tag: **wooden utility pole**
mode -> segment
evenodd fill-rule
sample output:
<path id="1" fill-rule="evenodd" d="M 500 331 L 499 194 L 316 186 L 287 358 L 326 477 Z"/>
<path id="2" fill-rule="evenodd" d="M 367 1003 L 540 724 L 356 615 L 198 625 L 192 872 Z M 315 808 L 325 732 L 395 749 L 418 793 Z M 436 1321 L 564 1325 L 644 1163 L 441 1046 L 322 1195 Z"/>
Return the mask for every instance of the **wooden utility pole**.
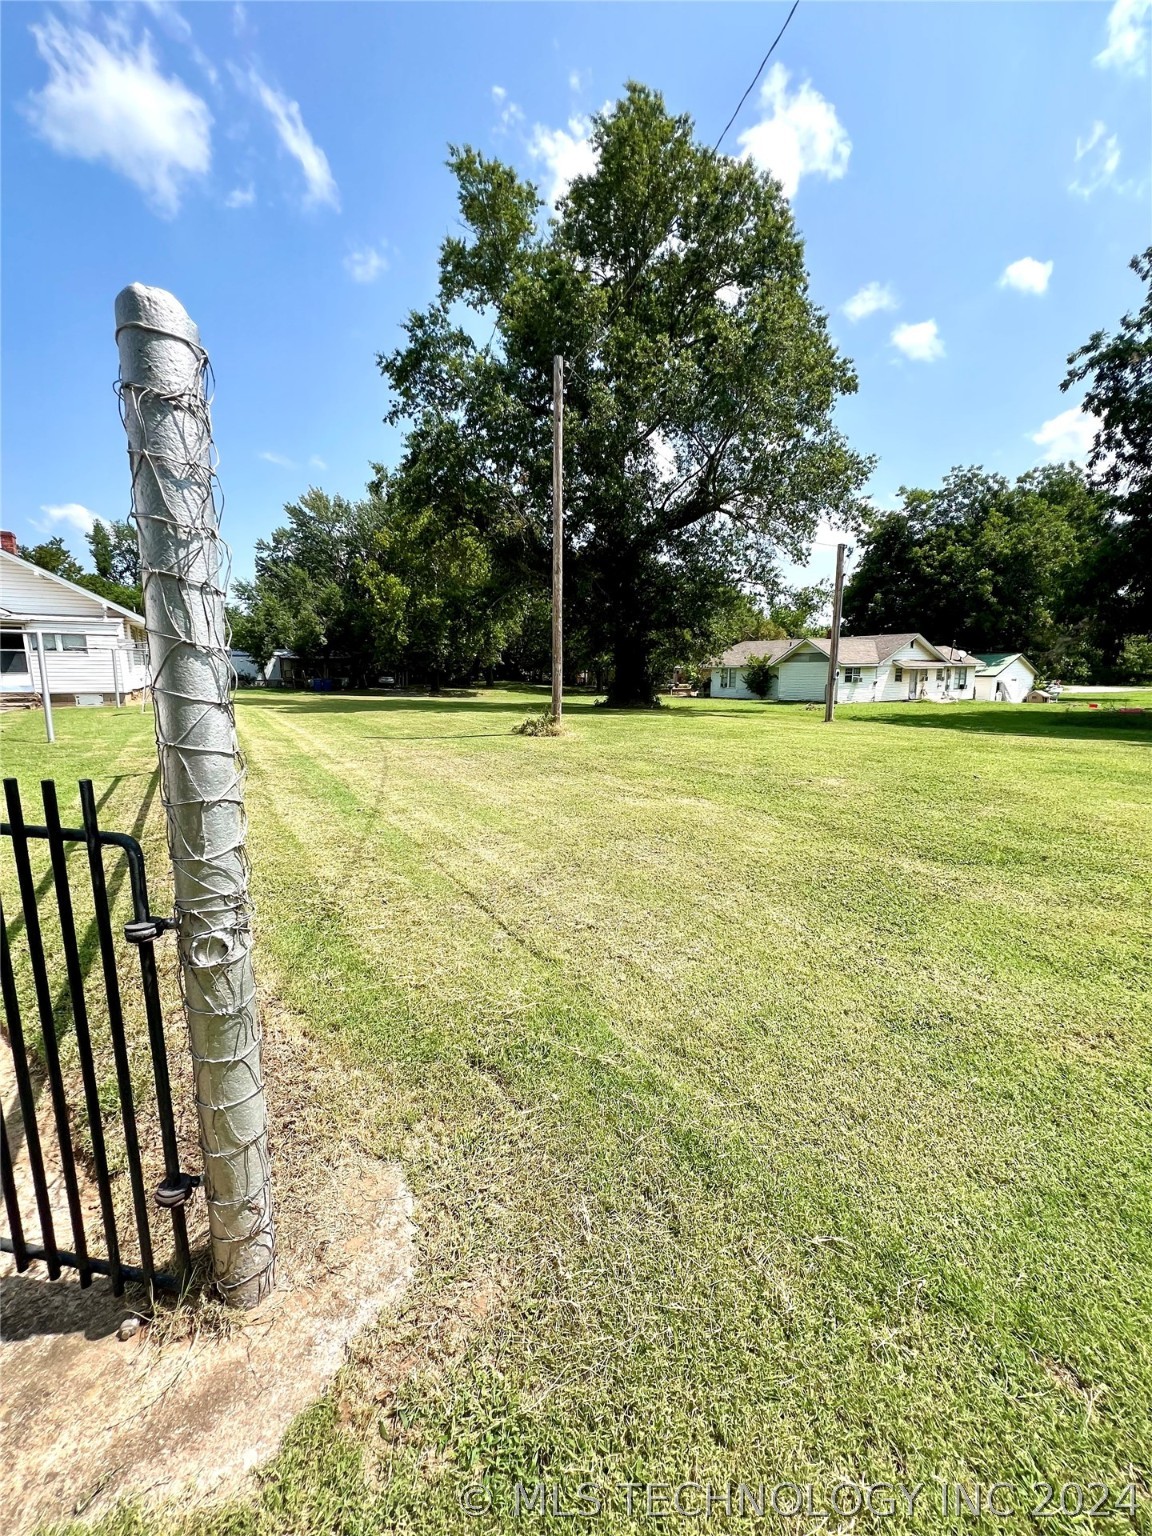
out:
<path id="1" fill-rule="evenodd" d="M 564 371 L 563 356 L 555 355 L 553 361 L 553 447 L 552 470 L 553 492 L 552 593 L 552 690 L 551 713 L 555 719 L 561 718 L 563 706 L 563 407 Z"/>
<path id="2" fill-rule="evenodd" d="M 838 683 L 840 630 L 842 617 L 842 606 L 846 545 L 840 542 L 837 546 L 836 569 L 830 642 L 828 680 L 826 696 L 825 723 L 833 721 Z"/>

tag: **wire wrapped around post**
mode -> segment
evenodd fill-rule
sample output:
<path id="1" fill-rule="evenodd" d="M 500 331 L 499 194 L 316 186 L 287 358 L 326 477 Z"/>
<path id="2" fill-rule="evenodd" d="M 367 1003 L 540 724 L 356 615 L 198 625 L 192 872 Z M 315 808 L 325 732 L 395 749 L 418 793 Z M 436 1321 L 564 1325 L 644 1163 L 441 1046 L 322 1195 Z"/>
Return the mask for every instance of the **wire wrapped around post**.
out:
<path id="1" fill-rule="evenodd" d="M 183 993 L 192 1059 L 215 1283 L 226 1302 L 243 1308 L 257 1305 L 274 1283 L 275 1242 L 260 1027 L 255 991 L 243 790 L 245 773 L 235 731 L 230 640 L 225 604 L 230 554 L 219 535 L 218 494 L 208 391 L 210 365 L 197 328 L 178 301 L 165 290 L 133 284 L 117 295 L 115 311 L 120 370 L 118 389 L 131 466 L 132 508 L 138 534 L 162 789 L 172 863 Z"/>

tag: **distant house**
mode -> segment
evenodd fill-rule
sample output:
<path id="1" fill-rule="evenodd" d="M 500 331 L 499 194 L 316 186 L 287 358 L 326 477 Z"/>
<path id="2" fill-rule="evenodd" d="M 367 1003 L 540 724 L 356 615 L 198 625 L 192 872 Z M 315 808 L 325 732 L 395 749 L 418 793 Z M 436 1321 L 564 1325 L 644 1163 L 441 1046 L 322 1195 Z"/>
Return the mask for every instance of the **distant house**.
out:
<path id="1" fill-rule="evenodd" d="M 231 649 L 230 658 L 238 681 L 246 683 L 291 686 L 299 682 L 298 655 L 286 647 L 274 650 L 270 659 L 261 672 L 248 652 L 238 649 Z"/>
<path id="2" fill-rule="evenodd" d="M 0 698 L 9 703 L 41 701 L 45 673 L 52 706 L 96 706 L 136 700 L 149 683 L 145 622 L 141 615 L 20 558 L 15 552 L 15 538 L 7 532 L 0 536 Z"/>
<path id="3" fill-rule="evenodd" d="M 841 637 L 839 645 L 838 702 L 881 702 L 924 699 L 973 699 L 979 659 L 962 650 L 934 645 L 918 633 Z M 823 701 L 826 693 L 830 641 L 826 638 L 744 641 L 726 652 L 711 669 L 711 696 L 741 699 L 758 697 L 746 685 L 746 668 L 754 658 L 766 658 L 771 664 L 769 700 L 781 702 Z"/>
<path id="4" fill-rule="evenodd" d="M 1035 685 L 1037 670 L 1022 653 L 980 654 L 977 658 L 980 664 L 976 674 L 976 698 L 985 701 L 1022 702 Z"/>

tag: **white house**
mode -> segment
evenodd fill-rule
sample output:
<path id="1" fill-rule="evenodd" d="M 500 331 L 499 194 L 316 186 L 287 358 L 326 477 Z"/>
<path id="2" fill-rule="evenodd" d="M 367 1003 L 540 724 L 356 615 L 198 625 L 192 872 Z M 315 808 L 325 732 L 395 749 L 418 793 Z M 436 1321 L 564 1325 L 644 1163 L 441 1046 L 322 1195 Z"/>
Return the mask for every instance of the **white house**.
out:
<path id="1" fill-rule="evenodd" d="M 842 703 L 932 699 L 945 700 L 974 699 L 978 658 L 949 646 L 936 646 L 919 634 L 864 635 L 840 638 L 837 701 Z M 826 693 L 830 641 L 826 638 L 744 641 L 727 651 L 711 671 L 711 697 L 746 699 L 757 697 L 747 686 L 745 674 L 751 659 L 764 657 L 771 663 L 769 700 L 781 702 L 822 701 Z"/>
<path id="2" fill-rule="evenodd" d="M 5 702 L 41 702 L 45 673 L 52 705 L 90 706 L 119 703 L 138 698 L 149 683 L 144 617 L 16 556 L 14 537 L 6 532 L 0 540 L 0 697 Z"/>
<path id="3" fill-rule="evenodd" d="M 980 654 L 977 659 L 981 663 L 976 674 L 976 698 L 983 701 L 1022 702 L 1034 687 L 1038 671 L 1021 653 L 999 653 L 995 654 Z"/>

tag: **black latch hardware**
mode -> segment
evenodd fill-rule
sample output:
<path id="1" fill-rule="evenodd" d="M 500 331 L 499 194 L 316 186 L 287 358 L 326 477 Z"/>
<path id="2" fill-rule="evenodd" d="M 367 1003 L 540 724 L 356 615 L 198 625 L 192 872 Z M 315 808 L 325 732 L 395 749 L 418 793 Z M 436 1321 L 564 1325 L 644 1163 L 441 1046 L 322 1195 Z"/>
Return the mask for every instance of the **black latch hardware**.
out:
<path id="1" fill-rule="evenodd" d="M 131 922 L 125 925 L 124 934 L 127 942 L 136 945 L 154 941 L 165 931 L 179 926 L 175 920 L 158 916 L 149 916 L 148 918 Z"/>
<path id="2" fill-rule="evenodd" d="M 185 1204 L 202 1182 L 200 1176 L 182 1173 L 166 1176 L 155 1192 L 156 1204 L 163 1208 L 172 1208 Z"/>

